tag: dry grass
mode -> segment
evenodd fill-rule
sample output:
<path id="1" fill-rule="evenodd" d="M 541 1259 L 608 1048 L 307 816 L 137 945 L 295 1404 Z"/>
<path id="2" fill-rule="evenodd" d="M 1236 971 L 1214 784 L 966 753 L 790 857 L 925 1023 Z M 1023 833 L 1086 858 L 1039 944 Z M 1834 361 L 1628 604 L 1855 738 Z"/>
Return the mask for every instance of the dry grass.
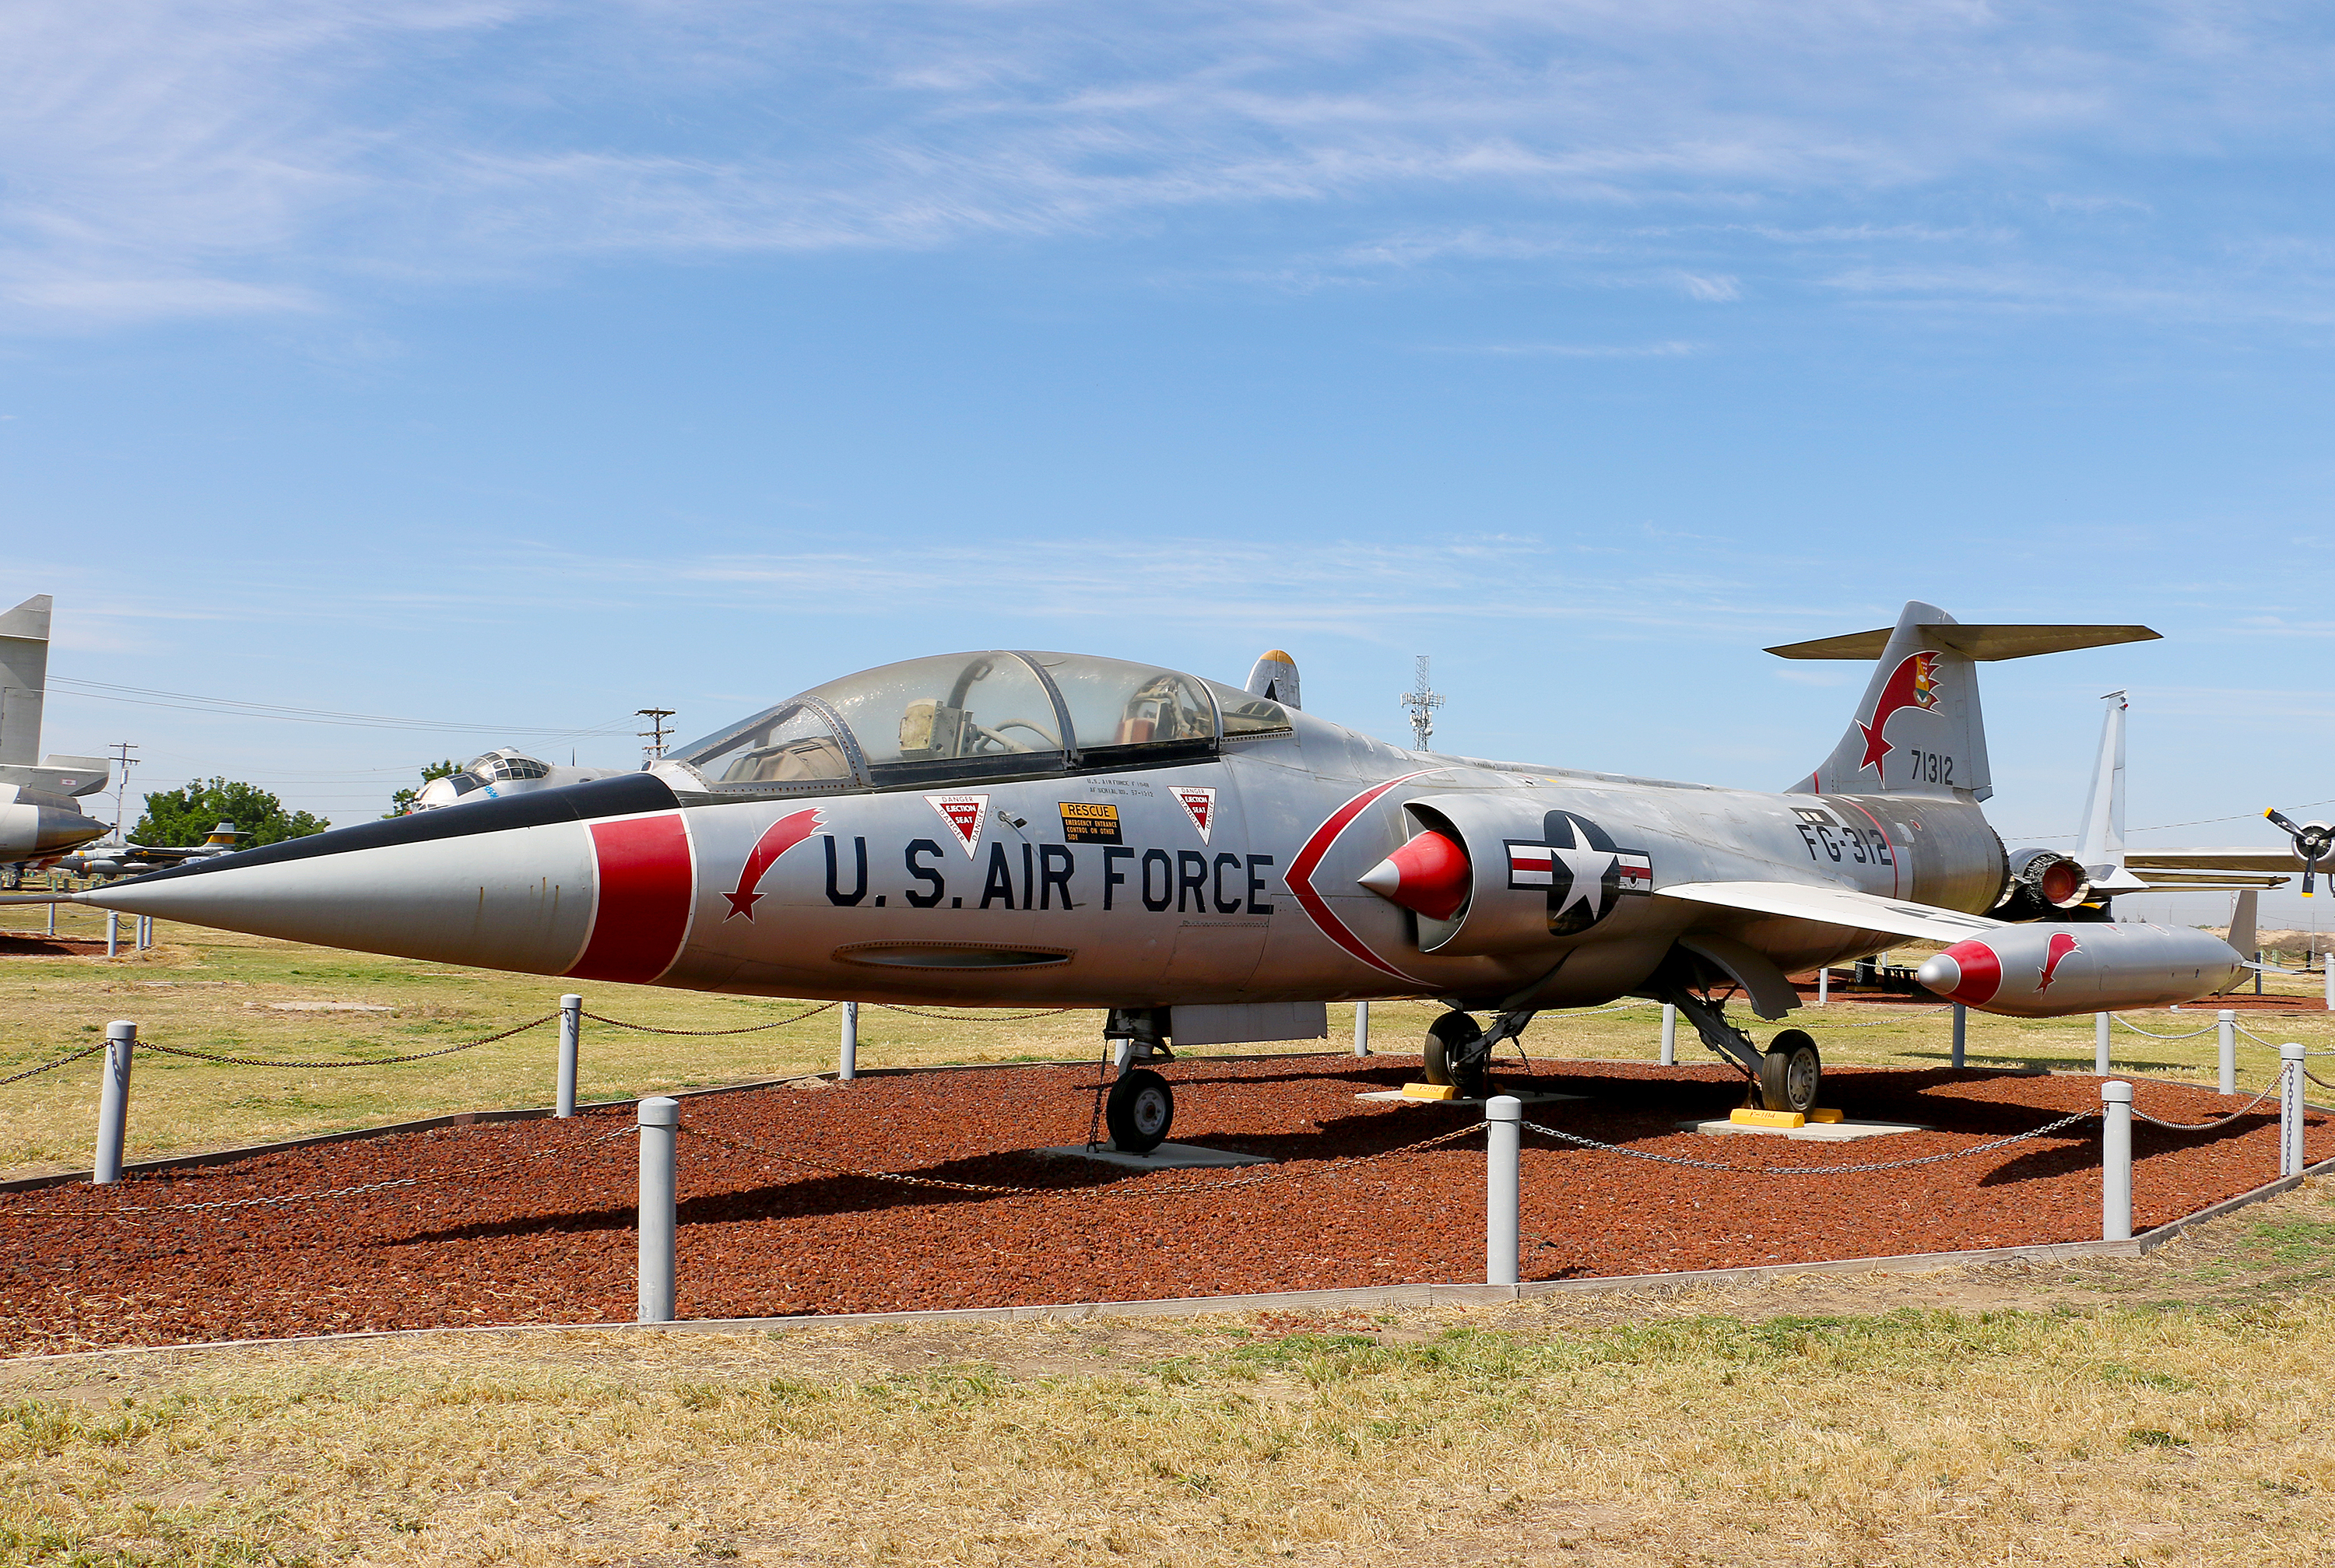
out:
<path id="1" fill-rule="evenodd" d="M 99 1039 L 108 1018 L 133 1017 L 147 1038 L 195 1049 L 287 1060 L 354 1059 L 424 1050 L 489 1033 L 555 1009 L 561 982 L 341 952 L 160 923 L 155 950 L 121 960 L 0 958 L 0 1076 Z M 557 1031 L 548 1026 L 479 1050 L 409 1066 L 290 1070 L 214 1066 L 142 1053 L 133 1088 L 131 1158 L 221 1147 L 468 1109 L 542 1105 L 551 1099 Z M 587 1025 L 582 1079 L 585 1098 L 616 1098 L 828 1070 L 834 1065 L 838 1019 L 831 1011 L 789 1028 L 716 1040 L 652 1036 Z M 1015 1021 L 941 1021 L 863 1008 L 860 1058 L 863 1067 L 1091 1058 L 1098 1051 L 1100 1014 L 1090 1011 Z M 96 1112 L 98 1062 L 94 1058 L 0 1090 L 0 1174 L 26 1175 L 87 1166 Z M 1843 1002 L 1795 1014 L 1833 1062 L 1934 1067 L 1949 1054 L 1943 1013 Z M 672 1028 L 723 1029 L 799 1011 L 798 1003 L 598 983 L 586 987 L 592 1011 Z M 2094 1057 L 2090 1018 L 2030 1021 L 1971 1015 L 1968 1050 L 1973 1065 L 2030 1065 L 2088 1070 Z M 1526 1040 L 1535 1056 L 1650 1061 L 1656 1052 L 1656 1011 L 1642 1006 L 1613 1012 L 1543 1015 Z M 2214 1035 L 2165 1043 L 2118 1029 L 2113 1059 L 2118 1070 L 2211 1081 Z M 1382 1055 L 1411 1052 L 1438 1009 L 1425 1002 L 1375 1004 L 1372 1039 Z M 2269 1038 L 2335 1044 L 2335 1014 L 2252 1021 Z M 2210 1025 L 2210 1012 L 2187 1009 L 2126 1015 L 2163 1034 Z M 2276 1050 L 2241 1038 L 2241 1080 L 2258 1086 L 2275 1070 Z M 392 1013 L 282 1012 L 276 1002 L 348 1002 L 391 1007 Z M 67 934 L 102 934 L 99 913 L 73 907 L 62 915 Z M 1352 1009 L 1332 1008 L 1332 1050 L 1351 1038 Z M 1689 1030 L 1680 1042 L 1682 1061 L 1710 1061 Z M 2277 988 L 2317 995 L 2310 982 L 2276 980 Z M 37 928 L 24 910 L 5 923 L 19 930 Z"/>
<path id="2" fill-rule="evenodd" d="M 2292 1195 L 2268 1218 L 2225 1222 L 2223 1245 L 2059 1277 L 1974 1282 L 2035 1309 L 1969 1312 L 1908 1303 L 1952 1295 L 1953 1277 L 1808 1281 L 1729 1295 L 1581 1297 L 1466 1313 L 828 1331 L 782 1337 L 538 1332 L 86 1359 L 0 1370 L 0 1553 L 34 1564 L 913 1563 L 1476 1563 L 1971 1564 L 2025 1562 L 2322 1563 L 2335 1517 L 2335 1436 L 2323 1418 L 2323 1368 L 2335 1350 L 2335 1302 L 2312 1289 L 2335 1257 L 2335 1208 L 2316 1193 Z M 2112 1300 L 2199 1284 L 2201 1259 L 2220 1271 L 2210 1299 L 2164 1309 Z"/>

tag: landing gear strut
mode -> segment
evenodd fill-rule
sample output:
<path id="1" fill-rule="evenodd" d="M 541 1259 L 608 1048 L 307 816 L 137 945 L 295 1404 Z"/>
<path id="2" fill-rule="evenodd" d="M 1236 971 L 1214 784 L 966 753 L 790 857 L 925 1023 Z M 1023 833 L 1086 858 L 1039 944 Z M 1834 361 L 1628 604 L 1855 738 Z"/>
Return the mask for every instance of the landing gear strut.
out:
<path id="1" fill-rule="evenodd" d="M 1821 1059 L 1816 1042 L 1806 1031 L 1795 1029 L 1780 1031 L 1762 1052 L 1749 1034 L 1727 1021 L 1720 1005 L 1698 997 L 1682 986 L 1665 986 L 1656 992 L 1656 999 L 1672 1004 L 1692 1022 L 1707 1048 L 1735 1063 L 1750 1080 L 1746 1108 L 1806 1113 L 1817 1108 L 1821 1089 Z"/>
<path id="2" fill-rule="evenodd" d="M 1160 1074 L 1138 1064 L 1150 1060 L 1174 1060 L 1162 1031 L 1168 1013 L 1162 1009 L 1112 1009 L 1109 1015 L 1104 1034 L 1119 1070 L 1100 1108 L 1112 1147 L 1122 1153 L 1147 1154 L 1166 1140 L 1175 1113 L 1172 1089 Z"/>

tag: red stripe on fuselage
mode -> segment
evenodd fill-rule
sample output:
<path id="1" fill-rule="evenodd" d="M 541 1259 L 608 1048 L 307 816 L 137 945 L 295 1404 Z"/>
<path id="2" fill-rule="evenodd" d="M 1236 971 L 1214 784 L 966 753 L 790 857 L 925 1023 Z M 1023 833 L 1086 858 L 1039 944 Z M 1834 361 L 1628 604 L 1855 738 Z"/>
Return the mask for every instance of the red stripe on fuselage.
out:
<path id="1" fill-rule="evenodd" d="M 575 977 L 636 983 L 651 982 L 670 967 L 679 953 L 688 927 L 694 884 L 688 836 L 680 813 L 591 823 L 598 880 L 598 895 L 592 933 L 580 959 L 565 973 Z"/>

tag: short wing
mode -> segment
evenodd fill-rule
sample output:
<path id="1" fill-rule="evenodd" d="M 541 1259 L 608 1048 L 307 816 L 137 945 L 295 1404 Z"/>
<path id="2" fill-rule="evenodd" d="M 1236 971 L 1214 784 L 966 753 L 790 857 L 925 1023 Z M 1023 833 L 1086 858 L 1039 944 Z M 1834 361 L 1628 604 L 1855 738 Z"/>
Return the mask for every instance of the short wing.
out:
<path id="1" fill-rule="evenodd" d="M 2136 871 L 2156 870 L 2191 872 L 2215 871 L 2272 873 L 2294 873 L 2303 868 L 2300 858 L 2290 849 L 2268 849 L 2258 847 L 2234 847 L 2220 848 L 2128 849 L 2126 856 L 2126 866 Z"/>
<path id="2" fill-rule="evenodd" d="M 1759 914 L 1824 923 L 1853 930 L 1877 931 L 1950 944 L 2009 924 L 1987 917 L 1832 886 L 1778 882 L 1746 881 L 1681 884 L 1657 888 L 1657 895 Z"/>

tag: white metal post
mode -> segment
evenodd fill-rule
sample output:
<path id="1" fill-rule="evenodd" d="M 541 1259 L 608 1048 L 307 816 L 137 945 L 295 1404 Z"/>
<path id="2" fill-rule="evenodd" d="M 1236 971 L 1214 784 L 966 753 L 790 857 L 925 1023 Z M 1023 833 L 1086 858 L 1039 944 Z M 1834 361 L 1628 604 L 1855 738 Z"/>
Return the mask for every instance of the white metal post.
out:
<path id="1" fill-rule="evenodd" d="M 1818 968 L 1818 992 L 1817 1004 L 1820 1006 L 1828 1005 L 1830 966 L 1828 963 Z"/>
<path id="2" fill-rule="evenodd" d="M 1487 1147 L 1487 1282 L 1495 1285 L 1514 1285 L 1518 1282 L 1521 1100 L 1514 1096 L 1503 1095 L 1491 1098 L 1485 1105 Z"/>
<path id="3" fill-rule="evenodd" d="M 2133 1086 L 2125 1080 L 2109 1080 L 2101 1085 L 2104 1123 L 2102 1143 L 2102 1239 L 2108 1241 L 2125 1241 L 2132 1237 L 2132 1142 Z"/>
<path id="4" fill-rule="evenodd" d="M 2303 1118 L 2302 1094 L 2305 1047 L 2290 1041 L 2281 1045 L 2282 1068 L 2280 1142 L 2280 1175 L 2283 1176 L 2300 1175 L 2303 1167 Z"/>
<path id="5" fill-rule="evenodd" d="M 838 1079 L 847 1081 L 856 1079 L 856 1060 L 858 1040 L 858 1003 L 847 1001 L 842 1009 Z"/>
<path id="6" fill-rule="evenodd" d="M 2235 1092 L 2235 1010 L 2218 1010 L 2217 1016 L 2219 1077 L 2218 1091 L 2222 1096 L 2233 1096 Z"/>
<path id="7" fill-rule="evenodd" d="M 57 904 L 53 902 L 47 905 L 47 919 L 46 934 L 53 937 L 57 934 Z M 53 895 L 59 891 L 54 877 L 51 876 L 49 890 Z"/>
<path id="8" fill-rule="evenodd" d="M 140 915 L 137 917 L 136 933 L 136 945 L 139 951 L 150 950 L 153 946 L 152 927 L 152 916 Z"/>
<path id="9" fill-rule="evenodd" d="M 107 956 L 110 961 L 118 955 L 119 929 L 119 911 L 109 910 L 107 914 L 106 925 Z"/>
<path id="10" fill-rule="evenodd" d="M 2328 1011 L 2335 1011 L 2335 950 L 2331 950 L 2321 958 L 2322 965 L 2325 1005 Z"/>
<path id="11" fill-rule="evenodd" d="M 582 995 L 571 993 L 561 995 L 559 1004 L 560 1024 L 556 1107 L 556 1118 L 571 1119 L 576 1114 L 583 1000 Z"/>
<path id="12" fill-rule="evenodd" d="M 106 1064 L 101 1086 L 101 1102 L 92 1179 L 95 1184 L 111 1184 L 121 1180 L 126 1129 L 127 1107 L 137 1030 L 134 1021 L 118 1020 L 107 1024 Z"/>
<path id="13" fill-rule="evenodd" d="M 1370 1025 L 1370 1003 L 1366 1002 L 1356 1002 L 1352 1050 L 1355 1057 L 1366 1057 L 1371 1054 L 1369 1043 Z"/>
<path id="14" fill-rule="evenodd" d="M 638 1321 L 644 1323 L 673 1321 L 675 1300 L 675 1178 L 678 1102 L 670 1097 L 654 1097 L 638 1102 L 639 1170 L 638 1231 Z"/>
<path id="15" fill-rule="evenodd" d="M 1674 1004 L 1665 1002 L 1662 1007 L 1660 1064 L 1666 1066 L 1675 1065 L 1676 1058 L 1677 1010 Z"/>
<path id="16" fill-rule="evenodd" d="M 2110 1070 L 2110 1037 L 2112 1015 L 2108 1011 L 2096 1013 L 2096 1072 L 2104 1078 Z"/>
<path id="17" fill-rule="evenodd" d="M 1964 1004 L 1956 1002 L 1952 1004 L 1952 1048 L 1951 1065 L 1957 1070 L 1966 1066 L 1967 1011 Z"/>

